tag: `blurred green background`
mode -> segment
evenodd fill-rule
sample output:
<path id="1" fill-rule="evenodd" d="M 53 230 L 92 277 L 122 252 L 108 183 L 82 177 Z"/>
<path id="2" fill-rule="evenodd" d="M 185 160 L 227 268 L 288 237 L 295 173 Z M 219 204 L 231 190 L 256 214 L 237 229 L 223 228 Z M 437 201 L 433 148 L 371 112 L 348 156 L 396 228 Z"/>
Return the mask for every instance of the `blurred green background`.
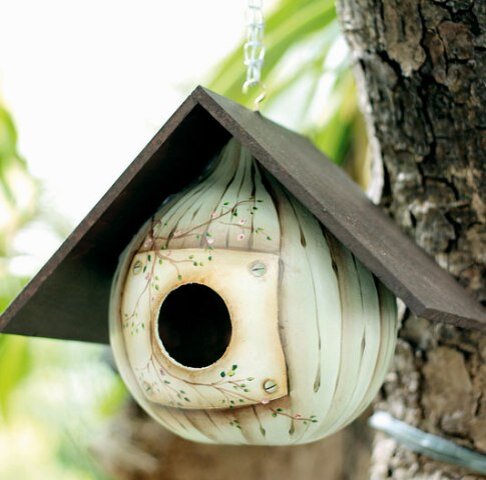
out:
<path id="1" fill-rule="evenodd" d="M 0 335 L 0 478 L 6 480 L 106 479 L 92 455 L 92 448 L 104 426 L 127 399 L 126 390 L 109 363 L 109 348 L 94 345 Z M 369 181 L 369 156 L 363 120 L 357 108 L 356 92 L 347 49 L 339 30 L 333 0 L 279 0 L 266 19 L 265 41 L 266 53 L 263 76 L 267 89 L 267 100 L 262 109 L 263 113 L 273 119 L 309 136 L 333 161 L 343 166 L 364 189 Z M 17 133 L 12 115 L 0 100 L 0 311 L 4 310 L 29 279 L 15 272 L 14 263 L 24 254 L 16 245 L 15 239 L 33 223 L 42 224 L 61 242 L 73 227 L 40 201 L 43 187 L 29 172 L 28 160 L 19 155 Z M 212 89 L 248 106 L 252 106 L 250 100 L 243 95 L 241 87 L 245 79 L 241 44 L 210 73 L 205 84 Z"/>

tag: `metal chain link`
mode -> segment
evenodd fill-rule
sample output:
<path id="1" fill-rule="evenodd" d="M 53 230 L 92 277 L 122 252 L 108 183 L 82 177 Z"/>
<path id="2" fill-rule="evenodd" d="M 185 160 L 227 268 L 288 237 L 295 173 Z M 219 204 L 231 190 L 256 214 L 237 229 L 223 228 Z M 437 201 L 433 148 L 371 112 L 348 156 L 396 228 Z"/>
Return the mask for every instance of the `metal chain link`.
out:
<path id="1" fill-rule="evenodd" d="M 246 41 L 244 45 L 244 63 L 247 68 L 246 80 L 243 86 L 243 91 L 246 95 L 252 87 L 259 87 L 263 92 L 256 98 L 255 103 L 258 111 L 258 104 L 262 102 L 265 96 L 265 87 L 261 80 L 261 74 L 265 53 L 265 48 L 263 44 L 264 30 L 263 0 L 248 0 L 247 25 L 247 34 Z"/>

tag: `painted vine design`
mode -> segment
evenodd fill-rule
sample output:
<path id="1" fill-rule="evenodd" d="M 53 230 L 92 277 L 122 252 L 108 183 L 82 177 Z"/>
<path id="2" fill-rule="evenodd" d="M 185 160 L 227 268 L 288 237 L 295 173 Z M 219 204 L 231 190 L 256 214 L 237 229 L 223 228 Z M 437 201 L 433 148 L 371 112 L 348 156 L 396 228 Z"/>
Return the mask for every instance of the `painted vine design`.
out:
<path id="1" fill-rule="evenodd" d="M 160 364 L 153 354 L 145 366 L 137 369 L 139 383 L 143 386 L 145 393 L 149 395 L 153 392 L 160 393 L 164 388 L 170 399 L 169 406 L 177 408 L 184 408 L 185 404 L 191 402 L 190 395 L 187 390 L 187 386 L 194 388 L 201 387 L 207 387 L 214 388 L 224 397 L 221 401 L 221 408 L 232 409 L 250 404 L 258 403 L 270 411 L 273 418 L 280 416 L 286 417 L 293 421 L 301 422 L 305 425 L 318 422 L 316 415 L 304 416 L 300 414 L 292 414 L 279 407 L 274 409 L 268 400 L 257 400 L 251 396 L 251 384 L 256 378 L 250 377 L 233 379 L 237 372 L 238 365 L 234 364 L 229 369 L 220 371 L 221 380 L 210 383 L 204 383 L 182 379 L 170 373 Z M 144 378 L 149 375 L 152 369 L 158 381 L 149 382 Z M 233 427 L 241 429 L 241 424 L 236 418 L 228 422 Z M 265 436 L 265 430 L 261 427 L 260 432 Z M 178 383 L 186 386 L 182 389 Z M 200 391 L 196 390 L 197 394 L 202 395 Z M 292 429 L 289 433 L 293 433 Z"/>
<path id="2" fill-rule="evenodd" d="M 213 261 L 214 238 L 210 230 L 211 225 L 216 221 L 231 227 L 237 227 L 240 232 L 236 238 L 241 241 L 246 238 L 246 232 L 264 235 L 268 241 L 272 240 L 263 227 L 248 226 L 245 219 L 241 218 L 237 223 L 221 222 L 225 217 L 238 219 L 239 209 L 244 206 L 248 206 L 247 212 L 252 216 L 259 208 L 254 204 L 264 201 L 250 196 L 247 200 L 241 200 L 230 206 L 229 202 L 224 202 L 219 211 L 213 211 L 209 219 L 197 225 L 184 230 L 176 230 L 166 237 L 157 236 L 155 232 L 159 226 L 167 226 L 168 222 L 160 220 L 152 225 L 137 254 L 147 252 L 147 258 L 145 263 L 140 260 L 136 261 L 132 268 L 132 275 L 144 274 L 147 281 L 135 304 L 133 311 L 129 314 L 124 311 L 122 324 L 124 329 L 129 328 L 132 335 L 138 333 L 141 329 L 145 329 L 145 322 L 138 319 L 138 306 L 144 294 L 149 290 L 149 302 L 155 301 L 151 289 L 159 290 L 158 279 L 154 271 L 157 264 L 162 265 L 165 261 L 175 269 L 179 281 L 183 280 L 178 266 L 183 263 L 189 263 L 196 267 L 201 267 L 205 265 L 204 261 L 197 260 L 193 254 L 189 255 L 187 259 L 177 260 L 171 257 L 171 252 L 167 251 L 170 241 L 194 236 L 198 240 L 203 240 L 205 254 L 207 255 L 207 261 Z M 196 233 L 200 228 L 205 228 L 205 234 Z"/>
<path id="3" fill-rule="evenodd" d="M 198 240 L 203 240 L 204 251 L 208 261 L 212 261 L 214 239 L 209 227 L 217 220 L 221 224 L 239 229 L 238 240 L 244 240 L 247 233 L 264 235 L 268 241 L 272 240 L 263 227 L 246 226 L 246 220 L 242 218 L 236 223 L 220 221 L 226 217 L 238 219 L 239 209 L 244 206 L 249 206 L 248 214 L 253 215 L 259 208 L 254 204 L 264 202 L 251 197 L 246 200 L 239 201 L 230 206 L 228 201 L 224 203 L 219 211 L 214 210 L 208 220 L 185 230 L 176 230 L 166 237 L 156 236 L 156 230 L 161 226 L 167 226 L 167 222 L 162 223 L 162 220 L 152 224 L 148 234 L 137 253 L 147 253 L 146 262 L 137 259 L 130 270 L 133 275 L 145 274 L 146 284 L 137 299 L 131 313 L 124 312 L 122 320 L 123 329 L 130 329 L 130 334 L 134 335 L 146 328 L 145 321 L 138 318 L 138 307 L 144 295 L 148 290 L 150 312 L 152 309 L 152 303 L 155 299 L 153 289 L 157 292 L 160 288 L 157 282 L 159 278 L 155 273 L 156 264 L 163 265 L 165 261 L 174 268 L 179 281 L 183 280 L 178 266 L 183 263 L 191 263 L 195 267 L 204 267 L 205 263 L 191 254 L 185 259 L 177 260 L 171 257 L 171 251 L 166 251 L 171 240 L 194 237 Z M 175 408 L 181 408 L 192 401 L 186 387 L 209 387 L 215 389 L 222 395 L 221 408 L 233 409 L 245 405 L 259 403 L 270 411 L 272 417 L 282 416 L 307 425 L 318 421 L 315 415 L 306 416 L 288 413 L 284 409 L 271 407 L 268 400 L 257 400 L 251 396 L 251 382 L 255 381 L 254 377 L 234 378 L 239 365 L 233 364 L 228 370 L 220 372 L 220 380 L 208 384 L 181 379 L 168 372 L 153 355 L 144 367 L 136 369 L 139 382 L 146 394 L 159 393 L 164 389 L 170 399 L 169 405 Z M 241 430 L 242 426 L 237 418 L 228 422 L 233 427 Z M 146 378 L 153 370 L 157 381 L 149 382 Z M 260 425 L 260 432 L 265 436 L 265 429 Z M 196 232 L 202 228 L 206 228 L 204 234 Z M 196 390 L 197 394 L 202 395 L 200 391 Z M 289 433 L 294 433 L 292 427 Z"/>
<path id="4" fill-rule="evenodd" d="M 214 239 L 209 229 L 212 223 L 219 221 L 220 224 L 238 228 L 240 232 L 237 236 L 237 240 L 241 241 L 246 238 L 246 232 L 265 235 L 267 240 L 271 241 L 272 239 L 265 231 L 263 227 L 256 227 L 246 225 L 246 219 L 240 218 L 237 223 L 226 222 L 220 221 L 226 217 L 238 219 L 239 215 L 239 209 L 244 206 L 249 206 L 247 211 L 250 215 L 254 215 L 259 208 L 254 204 L 259 203 L 263 203 L 263 200 L 250 197 L 248 199 L 239 201 L 230 206 L 230 202 L 224 202 L 219 210 L 214 210 L 208 220 L 184 230 L 176 230 L 172 232 L 166 237 L 156 235 L 155 231 L 159 226 L 168 226 L 168 221 L 162 222 L 162 220 L 153 225 L 150 232 L 138 253 L 153 250 L 163 250 L 167 249 L 170 241 L 186 238 L 194 237 L 198 240 L 202 240 L 207 250 L 213 250 Z M 206 228 L 205 234 L 198 233 L 196 232 L 202 228 Z"/>

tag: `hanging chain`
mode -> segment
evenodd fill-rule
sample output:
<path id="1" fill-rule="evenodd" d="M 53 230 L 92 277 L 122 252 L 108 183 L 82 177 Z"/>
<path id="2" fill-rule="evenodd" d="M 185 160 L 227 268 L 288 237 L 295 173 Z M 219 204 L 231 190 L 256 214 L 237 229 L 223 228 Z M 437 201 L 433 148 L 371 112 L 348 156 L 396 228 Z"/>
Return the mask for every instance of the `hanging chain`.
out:
<path id="1" fill-rule="evenodd" d="M 265 87 L 261 80 L 261 74 L 265 53 L 265 48 L 263 44 L 264 30 L 263 0 L 248 0 L 248 9 L 247 32 L 246 41 L 244 45 L 244 63 L 247 68 L 246 80 L 243 86 L 243 92 L 247 95 L 251 88 L 257 88 L 262 91 L 257 97 L 255 101 L 256 110 L 259 110 L 259 104 L 265 99 Z"/>

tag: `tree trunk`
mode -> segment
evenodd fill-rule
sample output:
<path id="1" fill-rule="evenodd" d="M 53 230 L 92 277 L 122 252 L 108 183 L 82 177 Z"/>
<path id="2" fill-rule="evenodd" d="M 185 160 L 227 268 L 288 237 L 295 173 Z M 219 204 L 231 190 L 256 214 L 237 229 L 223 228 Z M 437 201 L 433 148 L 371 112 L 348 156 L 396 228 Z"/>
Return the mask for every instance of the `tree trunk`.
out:
<path id="1" fill-rule="evenodd" d="M 486 210 L 483 196 L 486 191 L 484 149 L 486 145 L 483 131 L 486 125 L 486 90 L 483 83 L 486 75 L 486 2 L 478 0 L 337 0 L 342 26 L 353 53 L 361 98 L 376 156 L 383 161 L 385 173 L 385 189 L 382 203 L 399 225 L 482 302 L 486 300 L 485 262 Z M 425 320 L 406 313 L 400 335 L 393 371 L 389 375 L 376 407 L 389 411 L 392 415 L 424 430 L 453 440 L 459 444 L 486 453 L 486 339 L 484 335 L 443 325 L 432 325 Z M 475 479 L 484 477 L 416 455 L 379 434 L 375 440 L 371 474 L 371 479 Z"/>

